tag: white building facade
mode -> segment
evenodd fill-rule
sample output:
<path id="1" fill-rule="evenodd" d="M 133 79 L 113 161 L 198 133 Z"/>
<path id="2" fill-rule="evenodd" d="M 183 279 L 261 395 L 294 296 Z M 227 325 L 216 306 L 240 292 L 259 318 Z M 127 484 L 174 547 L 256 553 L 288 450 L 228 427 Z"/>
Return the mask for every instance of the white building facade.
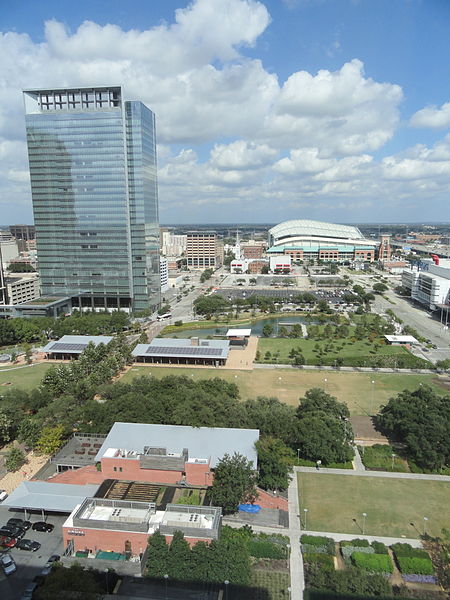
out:
<path id="1" fill-rule="evenodd" d="M 450 304 L 450 260 L 441 260 L 438 266 L 434 261 L 426 259 L 409 269 L 402 272 L 402 285 L 410 290 L 411 298 L 417 301 L 433 311 L 440 305 Z"/>

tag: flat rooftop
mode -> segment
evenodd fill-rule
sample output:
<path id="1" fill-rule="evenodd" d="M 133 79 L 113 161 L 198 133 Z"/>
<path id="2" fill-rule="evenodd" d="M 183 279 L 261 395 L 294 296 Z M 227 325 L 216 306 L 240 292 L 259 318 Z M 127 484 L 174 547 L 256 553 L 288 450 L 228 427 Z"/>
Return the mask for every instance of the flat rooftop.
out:
<path id="1" fill-rule="evenodd" d="M 226 340 L 207 340 L 201 339 L 196 342 L 192 339 L 155 338 L 150 344 L 138 344 L 133 350 L 131 355 L 136 356 L 160 357 L 164 356 L 176 358 L 205 358 L 209 359 L 213 358 L 222 359 L 227 359 L 229 348 L 229 342 Z"/>

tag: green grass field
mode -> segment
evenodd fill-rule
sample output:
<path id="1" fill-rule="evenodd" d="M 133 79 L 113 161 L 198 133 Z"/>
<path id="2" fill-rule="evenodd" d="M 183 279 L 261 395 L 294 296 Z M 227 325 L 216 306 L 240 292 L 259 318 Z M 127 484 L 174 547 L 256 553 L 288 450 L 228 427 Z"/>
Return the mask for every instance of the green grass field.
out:
<path id="1" fill-rule="evenodd" d="M 314 358 L 316 361 L 319 356 L 315 349 L 316 344 L 324 348 L 327 342 L 323 341 L 305 339 L 277 338 L 260 338 L 258 342 L 258 349 L 261 355 L 261 361 L 268 350 L 273 355 L 278 352 L 278 362 L 290 364 L 292 360 L 289 356 L 290 351 L 294 348 L 300 348 L 307 364 L 316 364 L 311 362 Z M 391 355 L 402 354 L 409 352 L 404 348 L 397 346 L 385 345 L 377 346 L 376 353 L 370 353 L 374 348 L 374 344 L 366 340 L 352 342 L 348 339 L 344 340 L 333 341 L 334 348 L 339 345 L 339 351 L 330 351 L 324 359 L 325 364 L 333 364 L 336 357 L 360 357 L 367 356 L 367 361 L 376 355 Z M 344 341 L 345 345 L 341 348 Z"/>
<path id="2" fill-rule="evenodd" d="M 31 366 L 21 367 L 4 367 L 0 368 L 0 394 L 8 389 L 17 388 L 28 390 L 38 387 L 46 371 L 52 365 L 44 363 L 39 363 Z"/>
<path id="3" fill-rule="evenodd" d="M 304 508 L 308 508 L 306 530 L 325 531 L 353 534 L 357 537 L 362 533 L 363 523 L 363 512 L 367 514 L 365 521 L 365 534 L 370 535 L 415 538 L 422 534 L 426 522 L 426 531 L 432 535 L 438 535 L 444 527 L 448 529 L 450 525 L 450 513 L 446 509 L 450 504 L 450 482 L 388 478 L 382 478 L 313 473 L 298 473 L 300 512 L 304 528 Z M 424 522 L 424 517 L 428 517 L 428 521 Z"/>
<path id="4" fill-rule="evenodd" d="M 288 597 L 288 593 L 287 588 L 289 587 L 290 583 L 289 573 L 266 570 L 258 570 L 253 568 L 251 582 L 252 589 L 248 590 L 248 600 L 286 600 Z"/>
<path id="5" fill-rule="evenodd" d="M 170 375 L 186 375 L 196 380 L 219 377 L 239 385 L 242 400 L 259 396 L 273 396 L 288 404 L 295 405 L 309 388 L 320 387 L 347 404 L 352 415 L 375 414 L 381 404 L 385 404 L 390 397 L 405 389 L 414 390 L 422 383 L 431 385 L 440 393 L 444 392 L 435 375 L 370 373 L 358 373 L 298 370 L 290 369 L 257 369 L 251 372 L 225 369 L 163 367 L 147 366 L 132 367 L 119 381 L 128 382 L 137 376 L 150 375 L 161 378 Z"/>

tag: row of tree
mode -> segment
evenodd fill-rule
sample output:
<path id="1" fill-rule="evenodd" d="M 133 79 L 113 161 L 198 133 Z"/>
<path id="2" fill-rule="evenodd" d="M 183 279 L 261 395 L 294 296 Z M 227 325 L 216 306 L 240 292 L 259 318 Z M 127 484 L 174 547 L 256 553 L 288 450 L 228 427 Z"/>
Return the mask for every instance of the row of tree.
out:
<path id="1" fill-rule="evenodd" d="M 0 346 L 22 343 L 36 342 L 45 343 L 50 337 L 59 338 L 65 335 L 77 334 L 82 335 L 105 335 L 123 331 L 130 326 L 130 319 L 127 313 L 122 311 L 106 312 L 83 312 L 75 311 L 70 317 L 50 318 L 43 317 L 29 318 L 0 319 Z"/>

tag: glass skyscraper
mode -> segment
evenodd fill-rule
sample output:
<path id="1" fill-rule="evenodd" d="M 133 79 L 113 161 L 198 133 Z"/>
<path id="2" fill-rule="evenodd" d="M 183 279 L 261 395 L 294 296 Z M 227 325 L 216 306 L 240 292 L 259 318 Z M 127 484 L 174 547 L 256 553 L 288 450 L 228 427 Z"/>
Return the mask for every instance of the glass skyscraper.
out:
<path id="1" fill-rule="evenodd" d="M 160 302 L 158 201 L 156 162 L 155 117 L 151 110 L 139 101 L 124 101 L 121 87 L 106 87 L 24 91 L 27 139 L 38 259 L 43 296 L 70 296 L 74 307 L 82 308 L 139 310 L 157 307 Z"/>

